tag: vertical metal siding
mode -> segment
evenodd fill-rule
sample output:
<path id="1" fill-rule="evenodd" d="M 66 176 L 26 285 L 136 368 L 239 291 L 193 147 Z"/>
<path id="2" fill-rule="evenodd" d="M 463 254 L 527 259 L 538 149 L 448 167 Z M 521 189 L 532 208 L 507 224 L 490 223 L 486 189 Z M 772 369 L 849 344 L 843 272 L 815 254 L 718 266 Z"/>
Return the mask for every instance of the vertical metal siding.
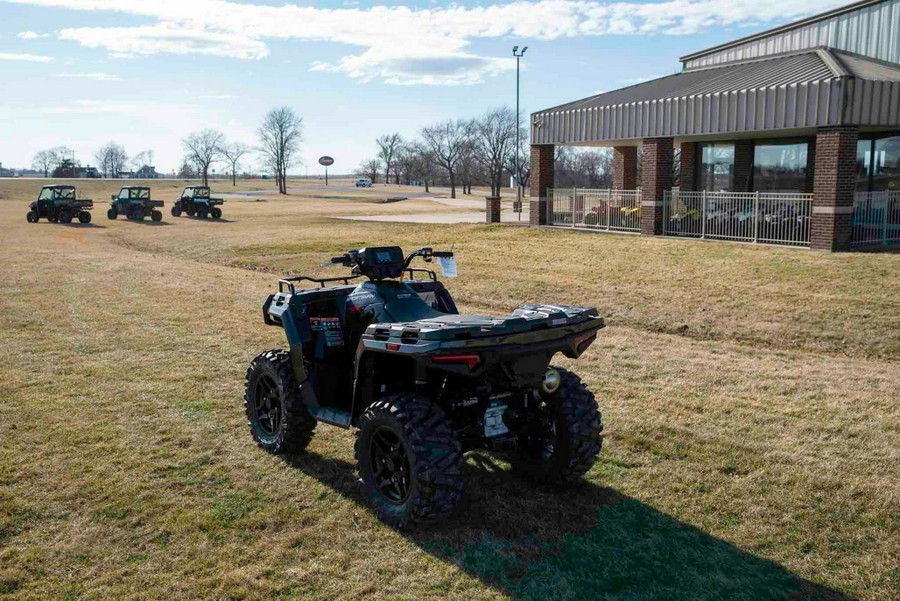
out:
<path id="1" fill-rule="evenodd" d="M 824 46 L 831 47 L 875 58 L 881 60 L 900 64 L 900 0 L 892 0 L 865 7 L 817 22 L 731 47 L 697 57 L 684 62 L 685 69 L 714 65 L 737 60 L 742 60 Z"/>

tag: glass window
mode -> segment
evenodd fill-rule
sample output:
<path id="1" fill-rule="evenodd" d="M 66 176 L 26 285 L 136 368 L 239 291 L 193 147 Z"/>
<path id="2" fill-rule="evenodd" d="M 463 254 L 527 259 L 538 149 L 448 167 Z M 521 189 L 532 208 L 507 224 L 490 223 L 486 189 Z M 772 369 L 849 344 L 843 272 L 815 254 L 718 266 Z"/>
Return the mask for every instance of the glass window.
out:
<path id="1" fill-rule="evenodd" d="M 872 191 L 900 191 L 900 136 L 875 140 L 872 164 Z"/>
<path id="2" fill-rule="evenodd" d="M 734 155 L 734 144 L 702 144 L 700 156 L 701 161 L 699 186 L 700 190 L 715 191 L 731 191 L 733 187 Z"/>
<path id="3" fill-rule="evenodd" d="M 770 142 L 756 143 L 754 151 L 753 179 L 755 191 L 768 192 L 806 192 L 808 187 L 807 176 L 809 143 L 805 142 Z"/>
<path id="4" fill-rule="evenodd" d="M 869 139 L 863 140 L 858 140 L 857 157 L 857 191 L 862 192 L 869 192 L 869 181 L 871 173 L 871 163 L 872 147 L 873 141 Z"/>
<path id="5" fill-rule="evenodd" d="M 128 200 L 130 196 L 130 189 L 124 188 L 119 191 L 121 192 L 120 193 L 119 198 L 124 200 Z"/>
<path id="6" fill-rule="evenodd" d="M 148 199 L 150 196 L 150 192 L 148 188 L 140 188 L 138 192 L 138 197 L 142 199 Z"/>
<path id="7" fill-rule="evenodd" d="M 197 188 L 199 189 L 195 189 L 195 196 L 200 198 L 204 198 L 209 197 L 210 193 L 209 189 L 207 188 Z"/>
<path id="8" fill-rule="evenodd" d="M 43 188 L 39 197 L 39 200 L 50 200 L 53 196 L 53 189 L 49 188 Z"/>

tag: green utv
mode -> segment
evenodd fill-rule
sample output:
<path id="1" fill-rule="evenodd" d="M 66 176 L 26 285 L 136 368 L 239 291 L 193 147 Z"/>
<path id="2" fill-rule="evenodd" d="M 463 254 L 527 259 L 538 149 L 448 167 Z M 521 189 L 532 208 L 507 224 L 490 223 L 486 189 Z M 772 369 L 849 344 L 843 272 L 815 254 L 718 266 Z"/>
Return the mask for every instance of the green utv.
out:
<path id="1" fill-rule="evenodd" d="M 110 220 L 114 220 L 120 215 L 125 215 L 129 220 L 142 221 L 148 216 L 156 223 L 162 220 L 163 215 L 159 208 L 165 205 L 162 200 L 151 200 L 150 187 L 138 186 L 126 186 L 121 188 L 118 195 L 112 195 L 107 215 Z"/>
<path id="2" fill-rule="evenodd" d="M 181 195 L 175 202 L 171 210 L 172 217 L 178 217 L 183 213 L 201 218 L 211 217 L 219 220 L 222 216 L 222 210 L 219 205 L 223 204 L 223 199 L 210 197 L 210 188 L 206 186 L 192 186 L 184 188 Z"/>
<path id="3" fill-rule="evenodd" d="M 42 216 L 49 221 L 70 224 L 76 216 L 79 222 L 84 224 L 92 222 L 90 210 L 94 207 L 91 199 L 78 199 L 75 186 L 68 185 L 52 185 L 43 187 L 37 200 L 31 203 L 26 217 L 29 223 L 37 223 Z"/>
<path id="4" fill-rule="evenodd" d="M 557 353 L 576 359 L 590 346 L 605 323 L 593 308 L 551 305 L 527 305 L 502 318 L 458 314 L 453 299 L 432 270 L 409 267 L 414 258 L 441 262 L 445 276 L 455 276 L 455 255 L 424 248 L 405 256 L 398 246 L 355 250 L 330 261 L 353 269 L 349 276 L 320 279 L 302 276 L 279 280 L 279 291 L 267 298 L 262 308 L 264 323 L 285 329 L 289 349 L 264 351 L 252 361 L 246 375 L 244 405 L 253 439 L 270 453 L 299 453 L 309 444 L 318 421 L 358 431 L 354 450 L 363 489 L 384 522 L 400 527 L 437 520 L 448 514 L 463 494 L 463 453 L 476 449 L 508 452 L 514 470 L 538 482 L 555 483 L 576 480 L 592 467 L 601 449 L 601 417 L 594 396 L 574 373 L 549 365 Z M 314 287 L 299 289 L 304 281 Z"/>

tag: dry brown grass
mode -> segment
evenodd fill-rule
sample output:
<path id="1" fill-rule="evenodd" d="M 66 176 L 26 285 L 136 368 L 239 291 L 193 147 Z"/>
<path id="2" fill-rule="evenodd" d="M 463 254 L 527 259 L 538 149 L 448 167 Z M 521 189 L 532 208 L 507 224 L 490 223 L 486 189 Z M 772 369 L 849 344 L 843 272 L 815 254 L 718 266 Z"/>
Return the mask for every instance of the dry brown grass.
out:
<path id="1" fill-rule="evenodd" d="M 900 277 L 900 254 L 830 255 L 780 249 L 478 226 L 409 226 L 328 220 L 325 215 L 436 210 L 427 200 L 380 206 L 357 200 L 228 201 L 223 223 L 165 218 L 170 226 L 107 221 L 100 211 L 93 227 L 24 223 L 25 198 L 0 179 L 0 279 L 0 593 L 20 598 L 374 597 L 379 598 L 775 598 L 791 594 L 888 599 L 900 596 Z M 457 515 L 444 526 L 405 536 L 380 524 L 361 501 L 352 471 L 352 433 L 321 426 L 307 455 L 290 462 L 267 456 L 251 445 L 240 409 L 244 368 L 257 351 L 283 344 L 281 332 L 263 326 L 258 309 L 278 273 L 318 272 L 323 259 L 352 246 L 383 243 L 456 245 L 462 274 L 450 287 L 465 309 L 502 312 L 531 299 L 597 304 L 611 325 L 576 367 L 600 398 L 607 435 L 602 459 L 583 486 L 564 492 L 531 487 L 508 475 L 505 462 L 476 454 L 467 467 L 467 498 Z M 110 183 L 102 182 L 94 198 L 108 198 Z M 179 184 L 158 194 L 169 201 Z"/>

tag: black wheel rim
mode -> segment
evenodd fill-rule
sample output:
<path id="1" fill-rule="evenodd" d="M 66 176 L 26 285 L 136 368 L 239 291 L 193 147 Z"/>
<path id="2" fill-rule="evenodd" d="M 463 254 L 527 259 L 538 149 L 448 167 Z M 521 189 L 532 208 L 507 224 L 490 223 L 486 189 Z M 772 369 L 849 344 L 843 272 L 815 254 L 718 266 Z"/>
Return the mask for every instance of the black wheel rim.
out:
<path id="1" fill-rule="evenodd" d="M 281 405 L 279 392 L 274 380 L 269 375 L 263 375 L 257 380 L 254 397 L 254 407 L 257 423 L 261 431 L 268 436 L 273 436 L 278 432 L 281 421 Z"/>
<path id="2" fill-rule="evenodd" d="M 411 467 L 405 447 L 397 434 L 388 427 L 380 427 L 373 433 L 370 445 L 370 457 L 375 486 L 388 501 L 395 504 L 403 504 L 409 495 L 411 476 Z"/>
<path id="3" fill-rule="evenodd" d="M 557 438 L 557 432 L 554 418 L 551 409 L 544 400 L 527 425 L 524 433 L 520 438 L 520 446 L 532 460 L 540 462 L 550 461 L 553 455 Z"/>

